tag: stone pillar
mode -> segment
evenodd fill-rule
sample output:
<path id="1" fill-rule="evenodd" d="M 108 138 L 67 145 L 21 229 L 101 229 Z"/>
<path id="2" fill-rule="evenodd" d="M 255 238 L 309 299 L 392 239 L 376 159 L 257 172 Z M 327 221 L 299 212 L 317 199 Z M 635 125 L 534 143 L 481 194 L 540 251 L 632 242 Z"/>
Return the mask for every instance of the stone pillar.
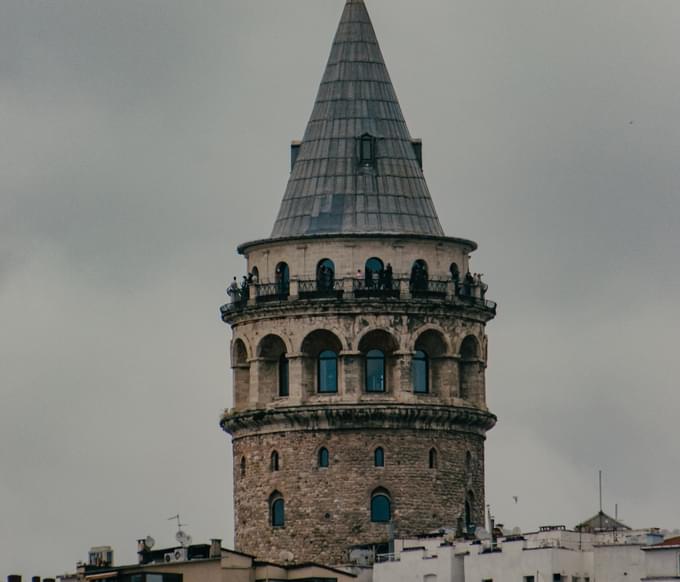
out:
<path id="1" fill-rule="evenodd" d="M 400 393 L 404 395 L 411 394 L 413 393 L 413 384 L 411 376 L 411 371 L 413 355 L 413 352 L 407 351 L 397 352 L 393 355 L 397 360 L 399 371 L 399 385 L 395 389 L 394 393 L 397 398 L 401 397 Z"/>
<path id="2" fill-rule="evenodd" d="M 250 368 L 249 404 L 252 408 L 261 408 L 262 406 L 260 391 L 260 376 L 261 372 L 259 363 L 263 359 L 256 357 L 249 360 Z"/>
<path id="3" fill-rule="evenodd" d="M 289 390 L 290 394 L 289 398 L 292 404 L 302 402 L 306 400 L 306 383 L 304 369 L 307 356 L 300 352 L 288 354 L 287 356 L 289 360 Z"/>
<path id="4" fill-rule="evenodd" d="M 363 365 L 361 352 L 357 351 L 342 351 L 340 355 L 342 374 L 342 382 L 340 387 L 343 393 L 347 396 L 350 401 L 355 402 L 359 400 L 363 390 Z"/>
<path id="5" fill-rule="evenodd" d="M 459 380 L 458 373 L 458 360 L 457 356 L 451 355 L 434 356 L 431 360 L 430 378 L 431 392 L 448 403 L 451 403 L 453 398 L 457 396 Z"/>

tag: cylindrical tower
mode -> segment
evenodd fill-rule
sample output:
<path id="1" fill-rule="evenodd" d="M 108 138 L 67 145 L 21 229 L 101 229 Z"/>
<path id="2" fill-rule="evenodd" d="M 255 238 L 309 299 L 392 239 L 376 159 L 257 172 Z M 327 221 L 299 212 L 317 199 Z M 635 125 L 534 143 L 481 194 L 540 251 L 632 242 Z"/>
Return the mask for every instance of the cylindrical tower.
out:
<path id="1" fill-rule="evenodd" d="M 423 176 L 421 142 L 410 137 L 363 1 L 347 1 L 304 140 L 293 143 L 291 176 L 271 238 L 241 245 L 253 284 L 232 294 L 232 302 L 222 308 L 222 319 L 232 326 L 233 408 L 224 413 L 221 425 L 233 437 L 236 549 L 268 560 L 348 564 L 352 546 L 385 544 L 393 536 L 409 536 L 445 526 L 467 528 L 484 521 L 484 439 L 496 420 L 486 407 L 484 374 L 487 360 L 486 323 L 495 316 L 495 304 L 485 299 L 486 284 L 470 273 L 470 254 L 477 246 L 468 240 L 444 236 Z"/>

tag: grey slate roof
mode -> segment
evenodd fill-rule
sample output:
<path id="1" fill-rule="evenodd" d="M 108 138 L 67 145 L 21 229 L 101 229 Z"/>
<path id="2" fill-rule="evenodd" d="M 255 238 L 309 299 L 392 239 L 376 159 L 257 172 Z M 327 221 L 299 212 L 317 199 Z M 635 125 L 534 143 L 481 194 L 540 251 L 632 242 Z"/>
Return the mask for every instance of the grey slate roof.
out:
<path id="1" fill-rule="evenodd" d="M 374 31 L 363 0 L 347 0 L 315 103 L 272 233 L 272 238 L 325 234 L 387 233 L 444 236 L 436 213 Z M 367 132 L 376 138 L 375 163 L 371 168 L 359 165 L 357 139 Z"/>

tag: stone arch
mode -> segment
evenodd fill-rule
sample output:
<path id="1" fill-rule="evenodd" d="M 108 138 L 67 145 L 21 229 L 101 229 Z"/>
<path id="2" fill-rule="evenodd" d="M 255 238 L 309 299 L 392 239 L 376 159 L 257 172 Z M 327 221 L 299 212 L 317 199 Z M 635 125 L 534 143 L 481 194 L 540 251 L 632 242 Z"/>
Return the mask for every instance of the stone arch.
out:
<path id="1" fill-rule="evenodd" d="M 393 334 L 383 329 L 371 329 L 362 335 L 358 343 L 358 348 L 363 358 L 363 382 L 364 392 L 389 393 L 391 385 L 396 386 L 397 357 L 395 355 L 399 348 L 399 343 Z"/>
<path id="2" fill-rule="evenodd" d="M 427 263 L 424 259 L 416 259 L 412 265 L 410 275 L 410 287 L 412 292 L 423 292 L 428 290 L 429 270 Z"/>
<path id="3" fill-rule="evenodd" d="M 339 392 L 341 382 L 340 355 L 344 347 L 340 338 L 332 331 L 325 329 L 317 329 L 307 334 L 301 344 L 300 350 L 303 354 L 302 377 L 302 383 L 303 394 L 310 395 L 317 393 L 334 393 Z M 333 352 L 337 357 L 335 365 L 335 390 L 326 390 L 327 386 L 321 382 L 321 355 L 326 363 L 328 352 Z"/>
<path id="4" fill-rule="evenodd" d="M 467 335 L 460 345 L 459 354 L 459 396 L 464 399 L 472 401 L 479 404 L 484 404 L 485 399 L 484 394 L 484 383 L 482 362 L 480 357 L 481 351 L 479 340 L 473 335 Z"/>
<path id="5" fill-rule="evenodd" d="M 318 290 L 329 291 L 333 289 L 336 272 L 335 264 L 330 258 L 325 258 L 318 261 L 316 268 L 316 281 Z"/>
<path id="6" fill-rule="evenodd" d="M 285 503 L 283 495 L 278 490 L 274 490 L 269 497 L 268 503 L 269 507 L 269 525 L 272 527 L 285 527 Z"/>
<path id="7" fill-rule="evenodd" d="M 250 396 L 250 361 L 248 345 L 243 338 L 235 338 L 232 342 L 231 356 L 232 362 L 232 372 L 234 399 L 234 407 L 238 408 L 242 408 L 247 406 Z"/>
<path id="8" fill-rule="evenodd" d="M 270 402 L 279 397 L 287 397 L 289 392 L 288 388 L 289 384 L 288 365 L 287 355 L 291 352 L 285 339 L 275 334 L 268 334 L 261 339 L 257 346 L 256 352 L 257 358 L 257 372 L 259 397 L 261 402 Z"/>
<path id="9" fill-rule="evenodd" d="M 450 353 L 450 345 L 444 333 L 437 327 L 431 325 L 420 329 L 413 346 L 415 352 L 425 352 L 427 359 L 427 388 L 426 392 L 439 395 L 444 395 L 447 384 L 446 380 L 453 377 L 454 362 L 449 356 L 448 360 L 445 356 Z M 422 387 L 416 384 L 416 376 L 422 375 L 422 359 L 414 359 L 411 370 L 413 391 L 423 392 Z"/>

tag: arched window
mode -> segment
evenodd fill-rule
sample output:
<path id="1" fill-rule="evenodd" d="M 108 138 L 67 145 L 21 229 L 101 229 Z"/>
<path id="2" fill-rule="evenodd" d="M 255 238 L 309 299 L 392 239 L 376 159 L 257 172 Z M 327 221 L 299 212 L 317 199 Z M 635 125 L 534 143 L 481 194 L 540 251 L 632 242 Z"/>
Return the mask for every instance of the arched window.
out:
<path id="1" fill-rule="evenodd" d="M 428 287 L 428 268 L 427 264 L 424 260 L 420 259 L 415 261 L 412 267 L 411 274 L 410 283 L 412 291 L 427 291 Z"/>
<path id="2" fill-rule="evenodd" d="M 366 288 L 380 288 L 382 283 L 381 279 L 384 279 L 384 266 L 382 260 L 375 257 L 367 260 L 365 264 L 365 282 Z"/>
<path id="3" fill-rule="evenodd" d="M 376 349 L 372 349 L 367 352 L 365 359 L 365 388 L 366 392 L 385 392 L 386 381 L 385 374 L 385 355 L 383 351 Z"/>
<path id="4" fill-rule="evenodd" d="M 274 471 L 279 471 L 280 467 L 280 464 L 279 455 L 277 451 L 273 451 L 271 454 L 271 471 L 276 472 Z"/>
<path id="5" fill-rule="evenodd" d="M 240 476 L 245 478 L 246 474 L 246 460 L 245 456 L 242 456 L 240 462 Z"/>
<path id="6" fill-rule="evenodd" d="M 253 266 L 253 267 L 250 274 L 251 274 L 252 283 L 255 284 L 259 283 L 259 270 L 257 266 Z"/>
<path id="7" fill-rule="evenodd" d="M 333 290 L 335 273 L 335 267 L 333 261 L 329 259 L 322 259 L 317 265 L 316 277 L 317 283 L 317 288 L 322 291 L 329 291 Z"/>
<path id="8" fill-rule="evenodd" d="M 281 397 L 285 397 L 289 396 L 289 361 L 285 353 L 280 356 L 278 364 L 278 395 Z"/>
<path id="9" fill-rule="evenodd" d="M 277 286 L 277 291 L 278 295 L 282 297 L 286 297 L 289 295 L 290 279 L 290 272 L 287 263 L 282 262 L 277 265 L 275 272 L 275 282 Z"/>
<path id="10" fill-rule="evenodd" d="M 319 450 L 318 457 L 318 462 L 319 468 L 328 468 L 330 460 L 329 457 L 329 452 L 327 448 L 323 447 Z"/>
<path id="11" fill-rule="evenodd" d="M 429 393 L 429 362 L 427 353 L 422 350 L 416 350 L 412 360 L 412 367 L 413 389 L 415 393 Z"/>
<path id="12" fill-rule="evenodd" d="M 458 266 L 457 263 L 453 262 L 450 266 L 449 270 L 453 281 L 455 282 L 459 282 L 460 278 L 460 271 Z"/>
<path id="13" fill-rule="evenodd" d="M 479 354 L 479 344 L 477 340 L 474 336 L 468 336 L 463 341 L 460 348 L 459 375 L 460 386 L 459 393 L 461 398 L 465 399 L 474 400 L 480 397 L 480 391 L 483 395 L 483 379 L 480 373 Z"/>
<path id="14" fill-rule="evenodd" d="M 270 522 L 273 527 L 285 527 L 285 507 L 284 500 L 281 494 L 275 491 L 270 497 Z"/>
<path id="15" fill-rule="evenodd" d="M 429 469 L 433 469 L 437 468 L 438 464 L 438 457 L 436 449 L 432 448 L 429 452 Z"/>
<path id="16" fill-rule="evenodd" d="M 388 492 L 379 488 L 373 494 L 371 498 L 371 521 L 377 523 L 387 523 L 391 521 L 391 502 Z"/>
<path id="17" fill-rule="evenodd" d="M 320 353 L 318 359 L 318 393 L 336 393 L 338 388 L 337 375 L 338 356 L 333 350 L 325 350 Z"/>
<path id="18" fill-rule="evenodd" d="M 469 491 L 466 497 L 465 504 L 465 526 L 468 531 L 474 526 L 473 517 L 474 497 L 474 493 L 471 491 Z"/>
<path id="19" fill-rule="evenodd" d="M 467 473 L 471 472 L 472 468 L 472 453 L 469 451 L 466 452 L 465 461 L 465 465 Z"/>
<path id="20" fill-rule="evenodd" d="M 374 452 L 374 467 L 385 467 L 385 456 L 383 447 L 377 447 Z"/>

